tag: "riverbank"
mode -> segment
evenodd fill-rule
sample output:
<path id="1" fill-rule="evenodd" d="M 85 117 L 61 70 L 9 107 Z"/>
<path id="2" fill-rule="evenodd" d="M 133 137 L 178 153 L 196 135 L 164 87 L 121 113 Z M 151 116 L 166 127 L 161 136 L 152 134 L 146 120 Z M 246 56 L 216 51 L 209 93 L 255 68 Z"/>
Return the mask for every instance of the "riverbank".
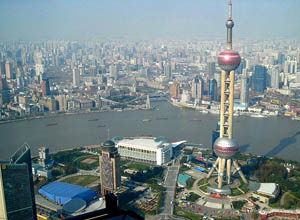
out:
<path id="1" fill-rule="evenodd" d="M 0 125 L 3 124 L 11 123 L 16 122 L 29 121 L 39 119 L 51 118 L 67 116 L 68 115 L 74 115 L 87 114 L 94 113 L 113 112 L 123 112 L 127 111 L 127 112 L 144 110 L 146 111 L 152 109 L 148 109 L 139 108 L 135 109 L 125 109 L 120 111 L 120 109 L 114 110 L 104 110 L 90 111 L 86 111 L 68 112 L 56 112 L 46 113 L 45 115 L 28 117 L 24 118 L 16 119 L 0 120 Z"/>

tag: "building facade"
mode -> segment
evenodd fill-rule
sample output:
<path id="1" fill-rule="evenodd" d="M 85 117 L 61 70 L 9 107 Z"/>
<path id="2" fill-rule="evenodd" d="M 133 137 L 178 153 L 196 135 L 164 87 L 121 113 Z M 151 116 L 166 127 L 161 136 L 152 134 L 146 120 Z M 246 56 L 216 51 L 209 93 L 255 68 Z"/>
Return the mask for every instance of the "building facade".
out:
<path id="1" fill-rule="evenodd" d="M 30 220 L 36 220 L 36 211 L 34 191 L 33 184 L 32 172 L 31 155 L 29 146 L 25 144 L 19 148 L 17 152 L 13 154 L 7 162 L 0 162 L 0 219 L 7 220 L 15 219 Z"/>
<path id="2" fill-rule="evenodd" d="M 241 83 L 240 100 L 240 104 L 248 106 L 249 92 L 248 84 L 247 79 L 248 81 L 247 73 L 247 69 L 244 69 L 242 70 L 243 74 L 241 78 Z"/>
<path id="3" fill-rule="evenodd" d="M 100 183 L 101 191 L 102 195 L 106 195 L 106 194 L 115 192 L 120 185 L 121 184 L 120 167 L 120 156 L 116 147 L 115 146 L 114 142 L 110 141 L 106 141 L 103 145 L 102 151 L 99 160 Z"/>
<path id="4" fill-rule="evenodd" d="M 256 65 L 255 68 L 254 72 L 252 76 L 252 87 L 255 92 L 258 92 L 263 93 L 266 88 L 266 77 L 267 73 L 266 67 L 260 65 Z"/>
<path id="5" fill-rule="evenodd" d="M 163 138 L 143 137 L 138 138 L 125 138 L 120 140 L 117 144 L 118 151 L 121 157 L 128 159 L 150 164 L 161 165 L 167 163 L 171 160 L 173 152 L 172 145 L 167 139 Z"/>

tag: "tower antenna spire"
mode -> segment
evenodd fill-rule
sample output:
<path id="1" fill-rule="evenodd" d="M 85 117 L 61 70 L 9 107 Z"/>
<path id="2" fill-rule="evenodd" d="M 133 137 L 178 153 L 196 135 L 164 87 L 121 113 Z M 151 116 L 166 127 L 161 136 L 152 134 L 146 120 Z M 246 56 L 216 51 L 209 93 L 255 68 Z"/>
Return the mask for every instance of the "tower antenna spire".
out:
<path id="1" fill-rule="evenodd" d="M 229 0 L 229 6 L 228 11 L 229 9 L 228 14 L 228 20 L 232 20 L 232 4 L 231 0 Z"/>

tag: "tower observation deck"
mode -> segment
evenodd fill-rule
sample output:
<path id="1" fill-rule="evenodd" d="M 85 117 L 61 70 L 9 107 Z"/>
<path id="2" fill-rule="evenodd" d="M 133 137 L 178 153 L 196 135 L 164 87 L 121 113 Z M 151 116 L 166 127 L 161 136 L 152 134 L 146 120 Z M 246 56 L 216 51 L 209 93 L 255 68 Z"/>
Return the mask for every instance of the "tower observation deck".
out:
<path id="1" fill-rule="evenodd" d="M 224 179 L 227 179 L 227 184 L 231 184 L 232 163 L 235 169 L 233 172 L 238 172 L 244 183 L 248 183 L 238 164 L 238 163 L 231 158 L 235 155 L 238 150 L 238 144 L 235 139 L 233 139 L 232 129 L 233 123 L 233 116 L 234 94 L 235 69 L 237 69 L 241 62 L 241 58 L 238 52 L 232 50 L 232 30 L 234 26 L 234 23 L 232 19 L 232 5 L 231 0 L 229 0 L 229 12 L 228 18 L 226 23 L 227 33 L 227 46 L 226 50 L 220 53 L 218 57 L 218 64 L 222 70 L 221 89 L 221 97 L 220 120 L 220 137 L 215 141 L 214 148 L 215 152 L 218 157 L 212 168 L 208 174 L 207 178 L 210 178 L 214 170 L 216 169 L 218 173 L 218 188 L 221 189 L 222 188 Z M 227 172 L 226 178 L 225 178 L 224 173 L 225 167 Z"/>

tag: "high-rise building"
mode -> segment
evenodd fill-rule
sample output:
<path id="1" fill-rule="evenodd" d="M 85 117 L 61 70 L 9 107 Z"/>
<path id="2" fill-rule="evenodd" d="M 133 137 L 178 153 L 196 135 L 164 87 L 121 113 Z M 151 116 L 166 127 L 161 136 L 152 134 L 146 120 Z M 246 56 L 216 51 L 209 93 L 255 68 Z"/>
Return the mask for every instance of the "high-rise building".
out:
<path id="1" fill-rule="evenodd" d="M 300 83 L 300 72 L 297 72 L 296 75 L 296 82 L 299 83 Z"/>
<path id="2" fill-rule="evenodd" d="M 119 187 L 121 183 L 120 170 L 120 156 L 114 142 L 110 141 L 106 141 L 103 145 L 101 155 L 100 153 L 99 160 L 100 184 L 101 190 L 102 195 L 115 192 L 115 190 Z"/>
<path id="3" fill-rule="evenodd" d="M 214 79 L 210 79 L 209 82 L 209 96 L 210 96 L 212 101 L 216 101 L 218 100 L 218 96 L 217 81 Z"/>
<path id="4" fill-rule="evenodd" d="M 192 82 L 192 98 L 200 100 L 201 98 L 202 100 L 204 85 L 203 79 L 199 77 L 196 77 Z"/>
<path id="5" fill-rule="evenodd" d="M 0 91 L 3 90 L 8 89 L 7 82 L 6 83 L 6 78 L 2 77 L 2 75 L 0 75 Z"/>
<path id="6" fill-rule="evenodd" d="M 286 59 L 286 61 L 284 63 L 284 72 L 287 73 L 296 73 L 298 68 L 297 61 L 295 58 L 293 60 L 289 55 Z"/>
<path id="7" fill-rule="evenodd" d="M 173 82 L 170 86 L 169 90 L 170 96 L 170 97 L 177 98 L 179 97 L 179 84 L 177 82 Z"/>
<path id="8" fill-rule="evenodd" d="M 208 62 L 207 65 L 206 69 L 206 73 L 207 73 L 210 79 L 213 78 L 216 71 L 215 62 Z"/>
<path id="9" fill-rule="evenodd" d="M 61 94 L 59 95 L 58 95 L 57 99 L 59 106 L 59 111 L 62 112 L 66 112 L 67 110 L 67 103 L 66 96 L 67 95 Z"/>
<path id="10" fill-rule="evenodd" d="M 73 68 L 73 87 L 79 87 L 80 83 L 80 76 L 79 72 L 77 68 Z"/>
<path id="11" fill-rule="evenodd" d="M 217 82 L 217 86 L 220 87 L 221 83 L 221 73 L 218 71 L 216 71 L 214 75 L 214 78 Z"/>
<path id="12" fill-rule="evenodd" d="M 256 65 L 255 68 L 254 73 L 252 75 L 252 88 L 255 92 L 259 92 L 262 93 L 266 89 L 266 85 L 267 71 L 266 67 L 260 65 Z"/>
<path id="13" fill-rule="evenodd" d="M 113 64 L 110 68 L 110 73 L 112 77 L 116 80 L 118 80 L 119 76 L 118 72 L 118 68 L 117 64 Z"/>
<path id="14" fill-rule="evenodd" d="M 241 82 L 240 97 L 240 104 L 248 106 L 249 92 L 248 84 L 247 79 L 248 81 L 247 73 L 247 69 L 243 69 L 242 72 Z"/>
<path id="15" fill-rule="evenodd" d="M 45 147 L 42 147 L 38 149 L 39 151 L 39 165 L 43 167 L 47 167 L 46 166 L 50 161 L 49 148 Z"/>
<path id="16" fill-rule="evenodd" d="M 5 162 L 0 162 L 0 219 L 7 220 L 19 219 L 26 220 L 36 220 L 36 210 L 34 192 L 32 174 L 32 170 L 30 149 L 28 145 L 24 144 L 15 154 L 13 154 L 9 161 Z"/>
<path id="17" fill-rule="evenodd" d="M 12 66 L 9 60 L 7 60 L 5 64 L 5 68 L 6 78 L 9 79 L 13 79 Z"/>
<path id="18" fill-rule="evenodd" d="M 49 96 L 50 94 L 50 86 L 49 79 L 47 78 L 43 78 L 41 82 L 42 92 L 43 97 Z"/>
<path id="19" fill-rule="evenodd" d="M 3 78 L 0 74 L 0 105 L 7 104 L 10 102 L 10 91 L 7 85 L 6 78 Z"/>
<path id="20" fill-rule="evenodd" d="M 170 79 L 172 78 L 172 69 L 170 63 L 166 63 L 164 66 L 164 73 L 167 78 Z"/>
<path id="21" fill-rule="evenodd" d="M 280 79 L 280 72 L 278 68 L 272 68 L 271 71 L 271 88 L 275 89 L 279 89 Z"/>
<path id="22" fill-rule="evenodd" d="M 214 146 L 214 150 L 218 157 L 212 168 L 210 170 L 206 178 L 210 178 L 214 170 L 218 171 L 217 183 L 218 185 L 216 189 L 212 188 L 215 193 L 225 193 L 226 191 L 223 187 L 223 181 L 226 180 L 227 184 L 231 184 L 232 165 L 233 165 L 245 184 L 247 181 L 238 164 L 233 158 L 238 150 L 238 145 L 235 139 L 233 139 L 232 129 L 233 125 L 233 116 L 234 94 L 234 87 L 235 71 L 241 62 L 241 58 L 238 52 L 232 50 L 232 29 L 234 25 L 232 18 L 232 7 L 231 0 L 229 0 L 229 13 L 228 18 L 226 23 L 227 31 L 227 46 L 226 50 L 220 53 L 218 57 L 218 63 L 222 71 L 221 98 L 220 121 L 220 137 L 215 141 Z M 223 174 L 226 168 L 226 175 Z"/>
<path id="23" fill-rule="evenodd" d="M 44 72 L 44 68 L 43 64 L 38 63 L 38 64 L 35 65 L 35 68 L 36 76 L 41 76 Z"/>

